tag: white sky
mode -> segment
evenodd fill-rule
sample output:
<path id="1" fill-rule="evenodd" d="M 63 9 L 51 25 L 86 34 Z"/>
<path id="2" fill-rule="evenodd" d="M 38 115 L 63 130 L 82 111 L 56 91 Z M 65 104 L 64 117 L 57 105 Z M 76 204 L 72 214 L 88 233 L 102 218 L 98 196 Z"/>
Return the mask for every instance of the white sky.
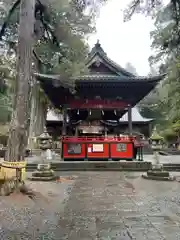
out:
<path id="1" fill-rule="evenodd" d="M 123 14 L 122 9 L 127 5 L 130 0 L 109 0 L 107 4 L 102 7 L 99 18 L 97 20 L 97 33 L 89 38 L 89 43 L 90 47 L 94 47 L 93 46 L 99 38 L 101 45 L 109 57 L 123 67 L 124 67 L 127 62 L 130 62 L 136 69 L 139 75 L 147 75 L 149 72 L 149 67 L 148 58 L 151 54 L 150 44 L 151 45 L 150 35 L 149 35 L 153 28 L 153 21 L 148 17 L 138 14 L 134 15 L 131 21 L 124 23 L 123 20 Z"/>

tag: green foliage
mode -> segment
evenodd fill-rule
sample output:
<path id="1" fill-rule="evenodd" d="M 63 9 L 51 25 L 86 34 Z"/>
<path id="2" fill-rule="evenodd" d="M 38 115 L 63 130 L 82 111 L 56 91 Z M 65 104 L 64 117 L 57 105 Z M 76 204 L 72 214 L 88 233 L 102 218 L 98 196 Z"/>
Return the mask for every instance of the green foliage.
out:
<path id="1" fill-rule="evenodd" d="M 179 52 L 180 48 L 179 35 L 179 17 L 178 21 L 175 21 L 173 9 L 172 4 L 167 5 L 163 7 L 162 6 L 160 11 L 159 11 L 154 14 L 155 24 L 155 29 L 151 33 L 152 45 L 152 49 L 155 50 L 155 54 L 149 58 L 150 64 L 158 69 L 158 72 L 164 73 L 165 72 L 167 73 L 166 77 L 162 83 L 147 97 L 140 103 L 140 108 L 148 115 L 154 117 L 155 115 L 157 127 L 161 130 L 164 137 L 168 139 L 175 138 L 177 137 L 177 132 L 174 128 L 178 126 L 178 122 L 180 118 L 180 63 Z"/>
<path id="2" fill-rule="evenodd" d="M 90 1 L 82 0 L 74 0 L 70 1 L 62 0 L 40 0 L 36 1 L 34 37 L 35 41 L 34 43 L 35 71 L 46 73 L 55 74 L 59 74 L 63 80 L 63 81 L 68 82 L 73 86 L 72 77 L 88 71 L 85 65 L 85 59 L 88 54 L 89 49 L 86 41 L 86 37 L 95 30 L 95 17 L 98 12 L 101 5 L 106 0 L 94 0 Z M 2 110 L 0 117 L 0 122 L 6 122 L 11 114 L 12 106 L 13 83 L 10 79 L 15 77 L 15 70 L 12 78 L 11 73 L 13 72 L 8 69 L 14 69 L 14 64 L 12 68 L 12 63 L 16 58 L 16 49 L 18 38 L 19 14 L 19 1 L 9 0 L 2 0 L 0 7 L 0 24 L 2 27 L 0 37 L 1 41 L 0 46 L 5 50 L 7 61 L 2 60 L 3 62 L 0 68 L 0 76 L 3 81 L 7 78 L 6 85 L 8 86 L 7 91 L 3 90 L 3 94 L 0 95 L 0 111 Z M 48 103 L 48 100 L 43 91 L 37 86 L 39 89 L 41 102 Z M 8 73 L 7 76 L 2 74 Z"/>
<path id="3" fill-rule="evenodd" d="M 172 130 L 178 134 L 179 136 L 180 132 L 180 120 L 176 121 L 172 126 Z"/>
<path id="4" fill-rule="evenodd" d="M 159 0 L 131 0 L 124 12 L 124 20 L 126 21 L 130 20 L 135 13 L 142 13 L 146 15 L 148 15 L 153 14 L 156 9 L 160 9 L 161 6 L 163 1 Z"/>
<path id="5" fill-rule="evenodd" d="M 177 120 L 179 121 L 173 123 L 171 122 L 167 123 L 169 124 L 165 126 L 164 124 L 164 129 L 160 132 L 162 136 L 163 136 L 166 141 L 170 142 L 174 142 L 179 138 L 180 134 L 180 120 Z"/>
<path id="6" fill-rule="evenodd" d="M 180 43 L 180 1 L 178 0 L 169 0 L 169 3 L 165 5 L 163 0 L 131 0 L 130 4 L 127 7 L 124 12 L 124 20 L 126 21 L 130 20 L 132 16 L 136 13 L 143 13 L 143 14 L 152 16 L 156 20 L 155 22 L 158 27 L 158 24 L 160 28 L 157 28 L 154 33 L 156 38 L 156 43 L 160 43 L 157 45 L 160 47 L 161 51 L 164 50 L 165 52 L 170 50 L 177 50 L 177 47 Z M 161 32 L 162 26 L 163 25 L 163 34 L 158 35 L 159 29 Z"/>
<path id="7" fill-rule="evenodd" d="M 164 137 L 165 141 L 170 142 L 175 142 L 177 138 L 177 134 L 172 130 L 174 129 L 168 128 L 167 129 L 165 128 L 162 132 L 161 130 L 161 135 Z"/>
<path id="8" fill-rule="evenodd" d="M 90 33 L 94 30 L 94 23 L 91 15 L 85 14 L 79 10 L 78 5 L 79 1 L 68 2 L 64 0 L 56 0 L 52 1 L 48 0 L 41 0 L 41 4 L 40 6 L 36 4 L 36 9 L 35 16 L 36 18 L 34 34 L 35 38 L 35 43 L 34 50 L 38 59 L 41 63 L 45 63 L 45 68 L 43 68 L 45 72 L 53 72 L 54 65 L 56 69 L 60 63 L 68 63 L 68 70 L 71 63 L 68 62 L 82 61 L 87 53 L 88 47 L 84 40 L 85 36 Z M 7 20 L 5 29 L 4 34 L 4 42 L 12 49 L 16 50 L 18 21 L 19 9 L 17 8 L 13 11 L 9 18 L 9 14 L 8 10 L 14 1 L 10 0 L 8 1 L 2 1 L 2 8 L 0 8 L 0 15 L 4 16 L 0 20 L 1 26 Z M 6 15 L 8 19 L 5 18 Z"/>
<path id="9" fill-rule="evenodd" d="M 169 5 L 163 6 L 162 1 L 153 1 L 149 0 L 145 1 L 137 1 L 139 0 L 131 2 L 129 6 L 128 10 L 132 10 L 127 12 L 126 19 L 130 19 L 134 12 L 143 12 L 150 15 L 154 18 L 155 24 L 155 29 L 151 32 L 152 46 L 153 51 L 154 50 L 155 54 L 149 58 L 150 66 L 153 71 L 152 75 L 162 73 L 167 73 L 166 77 L 163 82 L 160 83 L 155 90 L 151 92 L 148 96 L 139 103 L 139 108 L 141 109 L 141 113 L 144 117 L 156 119 L 154 123 L 161 134 L 167 141 L 175 141 L 179 138 L 180 130 L 180 57 L 179 59 L 180 51 L 180 23 L 179 6 L 180 2 L 174 1 L 170 1 Z M 156 69 L 155 73 L 153 69 Z"/>
<path id="10" fill-rule="evenodd" d="M 164 5 L 164 1 L 162 0 L 131 0 L 131 2 L 130 2 L 125 10 L 124 15 L 124 19 L 125 21 L 130 20 L 134 13 L 142 13 L 146 15 L 150 15 L 152 16 L 161 10 Z M 179 22 L 180 2 L 179 0 L 169 0 L 168 8 L 164 9 L 166 10 L 165 14 L 169 15 L 169 13 L 171 14 L 171 18 L 173 18 L 176 22 L 177 23 Z M 159 20 L 167 18 L 166 19 L 168 18 L 164 15 L 163 18 L 159 14 L 160 18 L 157 19 Z"/>

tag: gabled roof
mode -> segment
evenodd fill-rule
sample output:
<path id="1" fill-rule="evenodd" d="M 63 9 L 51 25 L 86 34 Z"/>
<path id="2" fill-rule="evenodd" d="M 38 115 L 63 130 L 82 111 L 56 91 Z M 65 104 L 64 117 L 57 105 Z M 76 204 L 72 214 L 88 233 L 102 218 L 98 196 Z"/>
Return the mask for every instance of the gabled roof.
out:
<path id="1" fill-rule="evenodd" d="M 154 119 L 145 118 L 141 115 L 137 107 L 136 106 L 132 108 L 132 122 L 143 122 L 141 123 L 145 122 L 149 122 L 153 120 Z M 128 113 L 125 113 L 119 121 L 122 122 L 128 122 Z"/>
<path id="2" fill-rule="evenodd" d="M 77 98 L 86 99 L 93 99 L 98 96 L 102 99 L 106 99 L 110 100 L 115 99 L 120 99 L 133 107 L 149 93 L 166 75 L 162 75 L 150 77 L 144 77 L 136 76 L 126 70 L 108 58 L 106 54 L 102 48 L 99 42 L 97 42 L 89 55 L 87 62 L 87 65 L 89 69 L 89 74 L 73 77 L 69 79 L 62 79 L 61 75 L 35 74 L 46 94 L 49 98 L 55 107 L 58 108 L 63 105 L 68 104 L 69 98 L 72 101 Z M 72 86 L 73 84 L 75 91 L 72 91 Z M 123 115 L 126 111 L 124 109 Z"/>
<path id="3" fill-rule="evenodd" d="M 90 53 L 87 61 L 87 65 L 89 69 L 90 69 L 93 64 L 99 65 L 101 63 L 111 70 L 115 75 L 123 76 L 128 77 L 134 77 L 136 76 L 126 70 L 116 63 L 109 58 L 101 46 L 101 45 L 98 40 L 94 47 L 92 49 Z"/>

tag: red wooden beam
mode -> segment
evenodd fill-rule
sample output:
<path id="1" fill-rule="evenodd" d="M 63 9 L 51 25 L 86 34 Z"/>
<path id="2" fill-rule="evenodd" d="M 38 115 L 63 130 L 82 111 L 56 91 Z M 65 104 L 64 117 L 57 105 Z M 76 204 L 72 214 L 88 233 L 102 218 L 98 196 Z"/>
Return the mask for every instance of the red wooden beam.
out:
<path id="1" fill-rule="evenodd" d="M 120 100 L 100 100 L 102 99 L 88 100 L 74 99 L 67 104 L 67 108 L 70 109 L 124 109 L 128 107 L 129 105 L 129 104 Z"/>

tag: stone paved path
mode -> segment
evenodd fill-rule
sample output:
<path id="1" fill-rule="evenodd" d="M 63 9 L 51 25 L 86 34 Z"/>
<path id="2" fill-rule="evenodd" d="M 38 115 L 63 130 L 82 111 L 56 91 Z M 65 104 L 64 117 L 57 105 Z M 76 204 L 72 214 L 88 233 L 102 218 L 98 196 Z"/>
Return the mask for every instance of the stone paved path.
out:
<path id="1" fill-rule="evenodd" d="M 34 202 L 17 196 L 8 197 L 6 198 L 0 197 L 0 239 L 5 240 L 38 240 L 99 240 L 172 240 L 180 240 L 180 184 L 178 181 L 174 182 L 162 182 L 146 180 L 141 178 L 141 173 L 127 172 L 65 172 L 60 175 L 73 175 L 77 177 L 72 182 L 52 183 L 34 183 L 27 182 L 37 191 L 42 193 L 45 197 Z M 180 173 L 176 173 L 176 176 L 180 177 Z"/>
<path id="2" fill-rule="evenodd" d="M 99 239 L 106 240 L 110 239 L 125 240 L 135 239 L 140 240 L 158 240 L 162 239 L 173 240 L 180 240 L 180 183 L 176 182 L 160 182 L 144 180 L 140 178 L 139 173 L 96 172 L 85 172 L 79 174 L 79 178 L 76 182 L 69 199 L 64 210 L 64 214 L 60 217 L 59 224 L 62 227 L 60 239 L 77 240 L 91 240 Z"/>

